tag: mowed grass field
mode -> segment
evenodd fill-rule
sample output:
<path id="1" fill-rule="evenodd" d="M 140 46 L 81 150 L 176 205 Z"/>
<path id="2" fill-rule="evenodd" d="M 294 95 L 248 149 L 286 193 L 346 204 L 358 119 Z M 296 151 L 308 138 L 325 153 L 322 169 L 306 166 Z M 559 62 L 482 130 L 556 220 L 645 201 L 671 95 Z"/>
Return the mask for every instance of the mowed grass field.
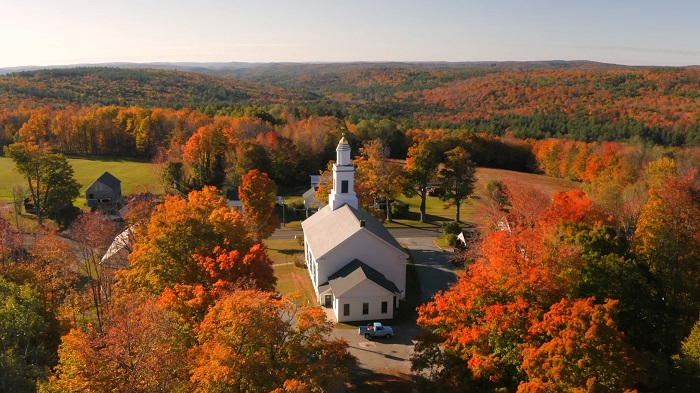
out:
<path id="1" fill-rule="evenodd" d="M 97 178 L 107 171 L 121 180 L 122 194 L 127 195 L 146 191 L 156 194 L 163 194 L 164 189 L 155 171 L 154 165 L 148 162 L 139 161 L 122 158 L 105 157 L 67 158 L 74 170 L 75 178 L 81 185 L 81 196 L 75 202 L 76 207 L 83 207 L 85 203 L 84 192 Z M 17 186 L 23 189 L 27 189 L 26 179 L 16 171 L 14 163 L 6 157 L 0 157 L 0 202 L 12 202 L 11 188 Z"/>
<path id="2" fill-rule="evenodd" d="M 559 191 L 566 191 L 580 188 L 581 184 L 577 182 L 535 174 L 517 172 L 499 169 L 487 168 L 478 168 L 476 174 L 476 182 L 474 188 L 474 196 L 461 205 L 460 216 L 462 222 L 471 222 L 480 206 L 482 199 L 485 195 L 485 187 L 490 181 L 499 180 L 506 183 L 513 182 L 527 184 L 541 190 L 544 194 L 552 195 Z M 448 221 L 454 221 L 457 209 L 453 206 L 445 208 L 445 203 L 438 197 L 428 196 L 426 200 L 426 223 L 419 223 L 420 198 L 416 196 L 411 198 L 401 197 L 400 200 L 409 204 L 409 219 L 397 219 L 395 223 L 390 223 L 386 226 L 396 227 L 407 225 L 429 227 Z"/>

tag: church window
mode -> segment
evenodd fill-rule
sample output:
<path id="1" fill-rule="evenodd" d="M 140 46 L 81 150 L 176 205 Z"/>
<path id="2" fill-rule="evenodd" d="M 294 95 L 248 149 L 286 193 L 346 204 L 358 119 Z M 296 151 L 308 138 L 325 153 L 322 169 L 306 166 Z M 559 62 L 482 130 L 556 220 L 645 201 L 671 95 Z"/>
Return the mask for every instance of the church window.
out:
<path id="1" fill-rule="evenodd" d="M 363 303 L 363 308 L 362 313 L 363 315 L 367 315 L 369 312 L 369 303 Z"/>
<path id="2" fill-rule="evenodd" d="M 381 312 L 382 314 L 386 314 L 388 310 L 388 303 L 387 301 L 383 301 L 381 304 Z"/>
<path id="3" fill-rule="evenodd" d="M 348 180 L 342 180 L 341 183 L 341 193 L 346 194 L 344 193 L 348 193 L 349 188 L 349 184 Z"/>
<path id="4" fill-rule="evenodd" d="M 343 315 L 345 316 L 349 316 L 350 314 L 350 304 L 344 304 L 343 307 Z"/>

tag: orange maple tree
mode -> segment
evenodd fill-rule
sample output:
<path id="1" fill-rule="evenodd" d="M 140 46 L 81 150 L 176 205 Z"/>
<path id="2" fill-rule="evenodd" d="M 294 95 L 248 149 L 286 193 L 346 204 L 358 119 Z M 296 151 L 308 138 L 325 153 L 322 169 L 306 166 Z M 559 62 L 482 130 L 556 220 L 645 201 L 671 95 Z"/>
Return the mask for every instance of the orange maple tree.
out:
<path id="1" fill-rule="evenodd" d="M 241 184 L 238 189 L 240 199 L 243 204 L 243 217 L 248 229 L 254 240 L 259 241 L 268 237 L 279 227 L 279 221 L 275 209 L 277 198 L 277 187 L 274 181 L 271 180 L 266 173 L 261 172 L 254 168 L 241 177 Z"/>
<path id="2" fill-rule="evenodd" d="M 529 334 L 535 338 L 526 344 L 523 350 L 522 368 L 527 375 L 528 380 L 520 384 L 517 391 L 521 393 L 550 392 L 568 392 L 572 391 L 589 393 L 605 391 L 632 392 L 636 383 L 644 381 L 644 376 L 640 369 L 641 363 L 636 357 L 635 351 L 624 341 L 624 336 L 617 328 L 615 321 L 618 301 L 612 300 L 602 304 L 596 304 L 592 298 L 571 301 L 564 299 L 553 305 L 541 320 L 530 327 Z"/>
<path id="3" fill-rule="evenodd" d="M 524 185 L 508 184 L 506 190 L 509 208 L 492 229 L 486 232 L 477 252 L 478 258 L 449 290 L 437 294 L 433 301 L 420 307 L 418 323 L 440 337 L 432 346 L 440 345 L 445 357 L 453 359 L 454 372 L 458 372 L 460 365 L 469 369 L 473 383 L 515 390 L 520 382 L 527 378 L 522 367 L 523 357 L 522 348 L 531 345 L 533 327 L 537 326 L 553 304 L 571 295 L 573 286 L 577 282 L 582 261 L 580 247 L 567 241 L 569 229 L 599 220 L 600 214 L 580 191 L 559 194 L 553 200 Z M 431 361 L 423 356 L 434 352 L 429 345 L 423 345 L 423 351 L 416 354 L 414 363 L 428 369 Z"/>
<path id="4" fill-rule="evenodd" d="M 327 320 L 324 312 L 317 308 L 299 307 L 287 297 L 280 298 L 271 293 L 251 290 L 239 290 L 221 299 L 209 311 L 197 331 L 198 345 L 190 350 L 192 378 L 196 392 L 226 391 L 268 392 L 273 391 L 291 391 L 295 388 L 306 388 L 301 391 L 326 391 L 338 385 L 347 377 L 350 368 L 355 362 L 355 358 L 347 352 L 347 343 L 341 339 L 328 339 L 333 326 Z"/>

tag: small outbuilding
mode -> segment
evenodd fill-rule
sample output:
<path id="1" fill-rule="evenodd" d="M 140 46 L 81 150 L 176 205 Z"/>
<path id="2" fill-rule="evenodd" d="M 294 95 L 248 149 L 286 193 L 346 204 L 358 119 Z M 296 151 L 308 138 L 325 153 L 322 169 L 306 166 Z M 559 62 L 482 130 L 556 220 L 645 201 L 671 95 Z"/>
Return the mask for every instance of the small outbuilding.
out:
<path id="1" fill-rule="evenodd" d="M 105 172 L 85 190 L 85 194 L 88 207 L 100 210 L 109 215 L 116 215 L 123 205 L 123 200 L 120 180 L 108 172 Z"/>

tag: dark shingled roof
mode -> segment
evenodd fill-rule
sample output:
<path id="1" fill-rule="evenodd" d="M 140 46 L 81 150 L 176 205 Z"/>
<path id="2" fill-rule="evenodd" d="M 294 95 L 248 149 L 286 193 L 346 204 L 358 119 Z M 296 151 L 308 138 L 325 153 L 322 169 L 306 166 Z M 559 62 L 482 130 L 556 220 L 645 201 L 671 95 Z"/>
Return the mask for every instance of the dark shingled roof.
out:
<path id="1" fill-rule="evenodd" d="M 322 286 L 330 284 L 332 291 L 336 297 L 340 296 L 366 279 L 368 279 L 392 293 L 399 293 L 397 286 L 392 282 L 388 280 L 385 276 L 376 270 L 357 259 L 355 259 L 329 277 L 329 282 L 321 285 Z"/>
<path id="2" fill-rule="evenodd" d="M 120 185 L 121 181 L 117 178 L 108 172 L 105 172 L 104 174 L 99 177 L 96 181 L 96 182 L 100 182 L 104 184 L 113 190 L 120 189 Z"/>

